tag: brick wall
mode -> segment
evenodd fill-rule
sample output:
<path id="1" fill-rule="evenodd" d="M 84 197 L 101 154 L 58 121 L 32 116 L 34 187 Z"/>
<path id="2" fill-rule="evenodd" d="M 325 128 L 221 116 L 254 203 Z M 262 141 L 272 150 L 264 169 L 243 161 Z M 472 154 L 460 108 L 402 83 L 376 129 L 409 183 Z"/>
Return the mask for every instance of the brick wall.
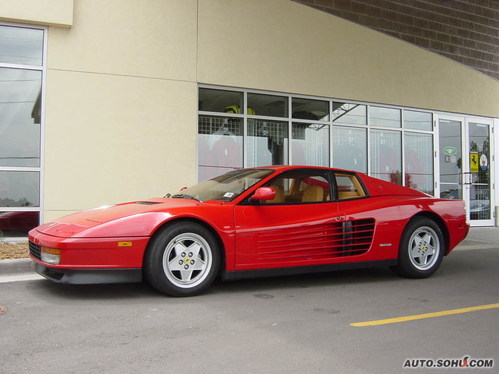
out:
<path id="1" fill-rule="evenodd" d="M 397 1 L 379 0 L 292 0 L 307 5 L 404 40 L 452 59 L 484 73 L 499 80 L 499 0 L 403 0 Z"/>

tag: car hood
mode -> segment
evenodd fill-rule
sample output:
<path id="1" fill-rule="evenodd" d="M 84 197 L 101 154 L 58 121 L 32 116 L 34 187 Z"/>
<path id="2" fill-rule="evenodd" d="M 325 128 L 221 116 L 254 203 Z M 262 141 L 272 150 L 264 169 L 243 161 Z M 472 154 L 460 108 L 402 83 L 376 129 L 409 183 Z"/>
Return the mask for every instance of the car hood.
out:
<path id="1" fill-rule="evenodd" d="M 157 223 L 165 220 L 172 216 L 175 211 L 183 211 L 204 204 L 194 200 L 184 199 L 161 199 L 159 198 L 142 201 L 138 201 L 102 207 L 76 213 L 59 218 L 55 221 L 44 224 L 36 228 L 37 231 L 47 235 L 62 237 L 115 237 L 123 235 L 132 236 L 142 236 L 150 231 Z"/>

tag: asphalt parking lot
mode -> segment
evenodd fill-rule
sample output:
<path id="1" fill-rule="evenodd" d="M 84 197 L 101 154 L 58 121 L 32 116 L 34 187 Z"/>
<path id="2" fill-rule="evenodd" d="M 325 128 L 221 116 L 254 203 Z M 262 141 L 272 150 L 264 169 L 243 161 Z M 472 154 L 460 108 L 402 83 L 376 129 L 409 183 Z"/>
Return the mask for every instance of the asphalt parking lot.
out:
<path id="1" fill-rule="evenodd" d="M 399 278 L 386 269 L 357 270 L 302 276 L 216 283 L 206 295 L 184 299 L 164 297 L 144 284 L 84 286 L 61 286 L 42 279 L 18 278 L 0 283 L 0 346 L 0 373 L 127 373 L 132 372 L 155 373 L 399 373 L 407 370 L 424 372 L 435 371 L 430 365 L 452 366 L 454 361 L 487 365 L 495 368 L 449 369 L 445 372 L 496 372 L 498 355 L 498 279 L 499 229 L 478 230 L 445 260 L 437 274 L 427 280 L 411 280 Z"/>

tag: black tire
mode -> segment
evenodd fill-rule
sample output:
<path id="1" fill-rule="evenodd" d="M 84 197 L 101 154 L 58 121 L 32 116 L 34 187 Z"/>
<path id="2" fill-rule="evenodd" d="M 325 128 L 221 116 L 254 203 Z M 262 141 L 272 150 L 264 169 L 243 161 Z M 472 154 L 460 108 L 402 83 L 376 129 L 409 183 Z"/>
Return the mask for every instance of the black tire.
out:
<path id="1" fill-rule="evenodd" d="M 403 233 L 399 249 L 398 265 L 390 268 L 399 275 L 409 278 L 426 278 L 434 274 L 441 264 L 445 250 L 445 244 L 442 232 L 439 226 L 431 219 L 424 217 L 415 217 L 407 226 Z"/>
<path id="2" fill-rule="evenodd" d="M 220 263 L 220 249 L 217 241 L 208 229 L 198 224 L 190 222 L 178 222 L 167 226 L 150 242 L 144 262 L 144 275 L 146 279 L 156 290 L 171 296 L 193 296 L 204 292 L 212 283 L 217 276 Z"/>

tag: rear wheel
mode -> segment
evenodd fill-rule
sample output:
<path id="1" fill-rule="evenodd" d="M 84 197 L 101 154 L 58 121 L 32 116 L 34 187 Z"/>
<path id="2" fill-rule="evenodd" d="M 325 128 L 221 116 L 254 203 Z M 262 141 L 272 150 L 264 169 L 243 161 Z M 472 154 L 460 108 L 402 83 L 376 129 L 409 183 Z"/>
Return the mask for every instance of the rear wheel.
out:
<path id="1" fill-rule="evenodd" d="M 209 230 L 199 224 L 188 222 L 179 222 L 167 227 L 153 239 L 145 259 L 144 268 L 145 277 L 154 288 L 163 293 L 173 296 L 193 296 L 201 293 L 207 289 L 216 277 L 220 263 L 220 253 L 217 242 Z"/>
<path id="2" fill-rule="evenodd" d="M 425 278 L 430 276 L 436 272 L 442 261 L 445 250 L 445 245 L 442 232 L 438 225 L 431 219 L 424 217 L 415 217 L 408 225 L 403 234 L 399 251 L 398 265 L 392 268 L 399 275 L 411 278 Z"/>

